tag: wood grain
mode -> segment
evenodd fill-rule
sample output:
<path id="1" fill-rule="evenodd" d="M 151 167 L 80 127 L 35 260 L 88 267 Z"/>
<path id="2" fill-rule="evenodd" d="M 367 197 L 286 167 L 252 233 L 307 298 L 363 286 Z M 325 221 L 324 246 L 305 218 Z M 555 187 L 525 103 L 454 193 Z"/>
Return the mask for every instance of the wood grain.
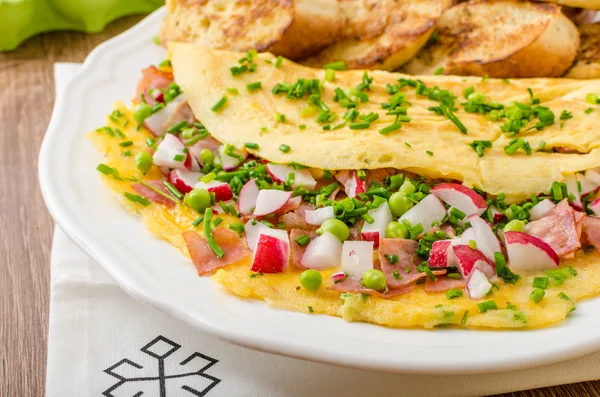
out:
<path id="1" fill-rule="evenodd" d="M 0 397 L 28 396 L 44 396 L 49 298 L 49 261 L 53 224 L 42 200 L 37 179 L 37 161 L 40 145 L 51 114 L 54 98 L 53 63 L 62 61 L 81 62 L 95 46 L 138 22 L 142 17 L 128 17 L 109 25 L 103 33 L 92 35 L 70 32 L 61 32 L 46 34 L 30 39 L 15 52 L 0 54 L 0 80 L 4 88 L 0 91 L 0 305 Z M 557 396 L 561 397 L 600 396 L 600 382 L 596 381 L 506 394 L 505 397 Z"/>

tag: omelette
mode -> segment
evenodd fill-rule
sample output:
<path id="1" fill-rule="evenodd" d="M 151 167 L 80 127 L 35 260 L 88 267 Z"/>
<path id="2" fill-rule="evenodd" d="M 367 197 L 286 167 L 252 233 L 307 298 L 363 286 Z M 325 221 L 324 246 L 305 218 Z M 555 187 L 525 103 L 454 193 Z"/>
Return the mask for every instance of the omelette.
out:
<path id="1" fill-rule="evenodd" d="M 105 158 L 97 168 L 105 183 L 129 211 L 141 216 L 149 230 L 189 256 L 200 276 L 207 276 L 237 296 L 312 315 L 323 314 L 392 327 L 431 327 L 446 325 L 479 328 L 521 328 L 546 326 L 564 319 L 575 310 L 577 301 L 597 295 L 600 288 L 600 136 L 600 80 L 532 79 L 505 80 L 448 76 L 411 76 L 380 71 L 348 71 L 341 61 L 316 70 L 267 53 L 222 51 L 172 42 L 169 59 L 144 70 L 131 106 L 117 102 L 105 125 L 87 135 Z"/>

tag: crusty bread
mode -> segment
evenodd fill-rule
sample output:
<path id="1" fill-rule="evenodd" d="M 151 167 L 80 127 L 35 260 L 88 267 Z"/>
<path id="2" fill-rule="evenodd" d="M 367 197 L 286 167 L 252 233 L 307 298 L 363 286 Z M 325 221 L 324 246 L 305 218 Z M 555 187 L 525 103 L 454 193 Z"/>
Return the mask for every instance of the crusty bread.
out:
<path id="1" fill-rule="evenodd" d="M 305 57 L 316 52 L 336 40 L 341 26 L 338 0 L 167 0 L 167 15 L 164 20 L 160 36 L 163 43 L 170 41 L 191 42 L 214 48 L 241 51 L 252 49 L 267 51 L 293 59 Z"/>
<path id="2" fill-rule="evenodd" d="M 457 5 L 444 12 L 438 22 L 437 39 L 432 41 L 412 60 L 403 69 L 409 74 L 431 74 L 436 71 L 446 74 L 500 77 L 561 77 L 574 62 L 579 46 L 579 34 L 577 28 L 561 11 L 558 5 L 504 0 L 497 1 L 473 0 Z"/>
<path id="3" fill-rule="evenodd" d="M 405 0 L 401 1 L 387 0 L 339 0 L 342 16 L 343 26 L 340 41 L 328 47 L 319 54 L 304 61 L 306 65 L 319 67 L 332 62 L 345 61 L 349 69 L 366 68 L 392 70 L 396 69 L 415 55 L 418 50 L 426 43 L 433 31 L 436 21 L 444 10 L 452 4 L 453 0 Z"/>
<path id="4" fill-rule="evenodd" d="M 581 44 L 579 54 L 575 64 L 565 77 L 571 78 L 584 79 L 595 79 L 600 78 L 600 22 L 592 24 L 585 24 L 580 26 L 579 29 L 581 37 Z"/>
<path id="5" fill-rule="evenodd" d="M 545 1 L 559 4 L 565 6 L 580 8 L 587 9 L 591 9 L 600 10 L 600 0 L 539 0 L 541 1 Z"/>

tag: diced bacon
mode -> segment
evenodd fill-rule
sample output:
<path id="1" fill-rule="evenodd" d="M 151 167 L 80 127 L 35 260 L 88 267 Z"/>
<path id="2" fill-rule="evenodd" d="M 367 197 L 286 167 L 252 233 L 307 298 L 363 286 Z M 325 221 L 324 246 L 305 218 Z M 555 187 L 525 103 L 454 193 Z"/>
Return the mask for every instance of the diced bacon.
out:
<path id="1" fill-rule="evenodd" d="M 290 241 L 291 257 L 291 261 L 294 266 L 299 269 L 304 269 L 305 267 L 301 265 L 300 260 L 301 260 L 308 245 L 301 246 L 296 242 L 296 238 L 305 235 L 310 237 L 311 241 L 319 235 L 314 231 L 308 231 L 297 229 L 292 229 L 290 232 Z"/>
<path id="2" fill-rule="evenodd" d="M 454 279 L 443 276 L 439 277 L 438 276 L 436 281 L 431 280 L 430 278 L 426 278 L 425 282 L 424 291 L 428 293 L 438 293 L 445 292 L 452 289 L 464 289 L 466 286 L 466 280 L 462 279 Z"/>
<path id="3" fill-rule="evenodd" d="M 285 205 L 275 212 L 275 214 L 279 215 L 280 214 L 284 214 L 295 210 L 299 207 L 302 202 L 302 196 L 298 196 L 290 198 Z"/>
<path id="4" fill-rule="evenodd" d="M 207 149 L 215 153 L 216 153 L 218 149 L 222 144 L 211 136 L 207 136 L 206 138 L 200 140 L 193 145 L 189 146 L 189 150 L 192 154 L 198 158 L 200 158 L 200 154 L 202 150 Z"/>
<path id="5" fill-rule="evenodd" d="M 167 198 L 148 187 L 140 183 L 136 183 L 131 186 L 136 192 L 145 198 L 154 202 L 172 207 L 176 204 L 174 201 Z M 152 180 L 145 182 L 148 184 L 169 196 L 172 196 L 167 189 L 164 184 L 164 180 Z"/>
<path id="6" fill-rule="evenodd" d="M 150 106 L 154 106 L 157 102 L 154 96 L 150 95 L 149 91 L 157 89 L 163 90 L 169 87 L 169 86 L 173 81 L 173 74 L 163 72 L 154 66 L 150 66 L 142 71 L 142 77 L 137 86 L 135 96 L 133 102 L 136 103 L 142 102 L 142 93 L 146 101 Z"/>
<path id="7" fill-rule="evenodd" d="M 352 226 L 349 228 L 350 232 L 349 240 L 353 241 L 357 241 L 361 240 L 361 231 L 364 224 L 364 219 L 360 218 L 359 218 L 357 222 Z"/>
<path id="8" fill-rule="evenodd" d="M 329 290 L 343 292 L 354 293 L 358 293 L 358 292 L 377 297 L 385 299 L 389 299 L 395 297 L 406 294 L 410 292 L 416 288 L 414 284 L 395 289 L 390 289 L 384 293 L 369 289 L 362 286 L 360 281 L 352 278 L 348 278 L 340 282 L 330 285 L 327 289 Z"/>
<path id="9" fill-rule="evenodd" d="M 413 283 L 419 279 L 428 275 L 417 270 L 417 266 L 422 260 L 415 254 L 419 244 L 414 240 L 396 238 L 380 239 L 379 255 L 381 271 L 385 274 L 387 285 L 389 289 L 397 289 Z M 386 256 L 395 255 L 399 258 L 396 263 L 392 264 Z M 445 270 L 433 271 L 433 275 L 441 275 L 446 273 L 446 269 Z M 399 278 L 394 277 L 393 272 L 398 270 Z"/>
<path id="10" fill-rule="evenodd" d="M 528 233 L 539 237 L 551 246 L 559 257 L 570 257 L 577 249 L 581 247 L 580 239 L 581 235 L 581 222 L 584 218 L 572 208 L 565 199 L 540 219 L 527 224 L 525 230 Z"/>
<path id="11" fill-rule="evenodd" d="M 592 244 L 595 248 L 600 250 L 600 218 L 593 216 L 586 216 L 582 222 L 583 228 L 583 232 L 584 232 L 588 242 Z"/>
<path id="12" fill-rule="evenodd" d="M 212 232 L 214 238 L 218 245 L 222 248 L 225 253 L 223 257 L 219 259 L 210 248 L 206 239 L 193 231 L 187 231 L 182 234 L 185 241 L 191 257 L 199 275 L 203 275 L 214 272 L 216 270 L 235 263 L 250 257 L 252 254 L 237 233 L 224 227 L 216 227 Z"/>
<path id="13" fill-rule="evenodd" d="M 386 177 L 395 175 L 397 173 L 395 168 L 383 168 L 382 169 L 378 169 L 366 171 L 367 178 L 366 179 L 369 183 L 376 182 L 376 183 L 383 184 Z"/>
<path id="14" fill-rule="evenodd" d="M 317 228 L 316 226 L 312 226 L 307 224 L 305 220 L 304 213 L 307 210 L 312 210 L 314 209 L 313 205 L 303 202 L 296 209 L 291 212 L 282 215 L 278 218 L 278 222 L 283 222 L 285 225 L 287 230 L 296 229 L 309 230 L 313 230 Z"/>
<path id="15" fill-rule="evenodd" d="M 195 122 L 195 117 L 186 99 L 185 100 L 177 104 L 172 112 L 169 117 L 165 124 L 168 128 L 181 122 L 182 121 L 187 121 L 191 125 Z"/>

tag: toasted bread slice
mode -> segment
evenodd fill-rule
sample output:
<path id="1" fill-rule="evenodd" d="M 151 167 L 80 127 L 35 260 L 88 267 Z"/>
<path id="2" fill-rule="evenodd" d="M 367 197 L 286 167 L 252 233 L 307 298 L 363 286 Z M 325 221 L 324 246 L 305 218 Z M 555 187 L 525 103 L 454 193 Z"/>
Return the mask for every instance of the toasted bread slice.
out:
<path id="1" fill-rule="evenodd" d="M 313 54 L 336 40 L 341 26 L 338 0 L 224 0 L 220 1 L 198 0 L 167 0 L 168 15 L 164 19 L 160 36 L 163 43 L 170 41 L 191 42 L 208 47 L 241 51 L 252 49 L 271 52 L 292 59 L 296 59 Z"/>
<path id="2" fill-rule="evenodd" d="M 385 0 L 380 1 L 368 0 L 339 0 L 342 14 L 343 26 L 340 41 L 330 46 L 317 55 L 308 59 L 302 63 L 316 67 L 320 67 L 331 62 L 344 61 L 349 69 L 365 68 L 391 70 L 396 69 L 414 56 L 419 49 L 425 44 L 432 33 L 436 22 L 442 12 L 452 4 L 453 0 L 405 0 L 401 1 Z"/>
<path id="3" fill-rule="evenodd" d="M 595 79 L 600 78 L 600 22 L 592 24 L 585 24 L 580 26 L 579 29 L 581 37 L 581 44 L 579 54 L 575 64 L 565 77 L 571 78 L 584 79 Z"/>
<path id="4" fill-rule="evenodd" d="M 411 74 L 429 74 L 436 73 L 500 77 L 561 77 L 574 62 L 579 46 L 579 33 L 576 26 L 563 14 L 558 5 L 503 0 L 499 1 L 473 0 L 457 5 L 444 12 L 439 20 L 437 37 L 421 50 L 418 55 L 405 66 L 404 70 Z"/>
<path id="5" fill-rule="evenodd" d="M 580 8 L 587 9 L 591 9 L 600 10 L 600 0 L 540 0 L 543 1 L 550 2 L 559 4 L 564 6 Z"/>

